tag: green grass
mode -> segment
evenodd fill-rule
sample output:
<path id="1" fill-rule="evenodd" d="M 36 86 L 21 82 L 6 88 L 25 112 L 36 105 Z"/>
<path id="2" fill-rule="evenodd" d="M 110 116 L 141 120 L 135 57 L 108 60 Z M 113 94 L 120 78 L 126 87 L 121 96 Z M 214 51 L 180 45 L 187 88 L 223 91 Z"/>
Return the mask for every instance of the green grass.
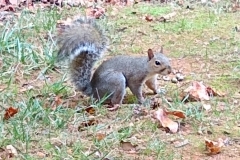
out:
<path id="1" fill-rule="evenodd" d="M 135 100 L 129 92 L 127 99 L 128 104 L 123 105 L 118 111 L 110 112 L 100 103 L 93 101 L 75 90 L 68 77 L 66 64 L 58 64 L 55 59 L 57 51 L 56 41 L 57 27 L 58 20 L 62 20 L 75 15 L 84 10 L 77 8 L 58 10 L 57 8 L 38 10 L 33 13 L 26 10 L 22 11 L 20 16 L 0 27 L 0 112 L 0 149 L 12 144 L 18 151 L 18 159 L 102 159 L 106 157 L 110 159 L 145 159 L 151 157 L 155 159 L 177 159 L 196 158 L 195 155 L 202 158 L 208 158 L 204 153 L 204 136 L 214 140 L 225 135 L 223 131 L 230 132 L 229 138 L 235 138 L 240 136 L 239 127 L 235 126 L 239 123 L 239 97 L 237 98 L 239 92 L 240 64 L 239 56 L 240 42 L 240 34 L 232 29 L 240 23 L 239 13 L 226 13 L 221 10 L 221 5 L 212 7 L 200 6 L 190 11 L 180 7 L 176 10 L 169 5 L 157 5 L 141 3 L 133 7 L 127 6 L 120 9 L 116 15 L 108 14 L 106 18 L 97 20 L 107 26 L 107 33 L 111 41 L 110 48 L 107 53 L 109 56 L 121 54 L 139 54 L 146 55 L 148 48 L 160 49 L 161 44 L 175 63 L 179 60 L 182 67 L 173 69 L 182 69 L 187 78 L 182 83 L 182 87 L 167 82 L 159 81 L 161 86 L 165 86 L 168 94 L 163 98 L 163 105 L 170 110 L 181 110 L 186 113 L 187 118 L 183 120 L 177 120 L 190 126 L 190 134 L 181 133 L 169 134 L 158 127 L 158 123 L 152 120 L 150 116 L 139 116 L 134 114 L 134 108 L 132 104 Z M 217 97 L 209 100 L 213 110 L 206 112 L 201 106 L 201 102 L 184 104 L 179 97 L 181 91 L 187 87 L 192 80 L 204 81 L 204 84 L 210 85 L 226 93 L 226 97 Z M 144 17 L 148 15 L 158 18 L 174 11 L 178 14 L 166 23 L 155 21 L 147 22 Z M 131 142 L 138 145 L 137 153 L 126 153 L 120 146 L 121 141 Z M 2 120 L 4 116 L 4 110 L 12 106 L 19 109 L 18 113 L 8 120 Z M 232 156 L 239 159 L 239 155 L 232 151 L 237 144 L 233 142 L 233 146 L 227 146 L 227 151 L 220 153 L 228 158 Z M 172 141 L 187 138 L 191 144 L 180 148 L 175 148 Z M 90 119 L 94 119 L 98 121 L 97 125 L 92 125 L 83 129 L 82 124 Z M 83 109 L 91 105 L 95 108 L 95 115 L 90 115 Z M 102 133 L 107 136 L 102 140 L 98 140 L 97 134 Z M 169 96 L 173 101 L 170 106 L 164 101 Z M 60 98 L 62 103 L 56 105 L 56 98 Z M 203 135 L 198 134 L 199 128 L 203 130 Z M 144 109 L 152 111 L 148 104 Z M 207 134 L 210 130 L 213 134 Z M 220 106 L 224 105 L 223 111 Z"/>

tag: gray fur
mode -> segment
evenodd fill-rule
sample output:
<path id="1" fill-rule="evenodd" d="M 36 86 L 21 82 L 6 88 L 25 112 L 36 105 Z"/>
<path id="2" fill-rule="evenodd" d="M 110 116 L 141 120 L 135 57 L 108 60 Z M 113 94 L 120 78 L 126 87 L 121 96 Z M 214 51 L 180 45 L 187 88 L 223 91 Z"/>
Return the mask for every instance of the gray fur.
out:
<path id="1" fill-rule="evenodd" d="M 73 83 L 76 85 L 77 89 L 88 95 L 92 95 L 96 98 L 102 98 L 107 95 L 110 95 L 111 104 L 121 104 L 125 94 L 125 88 L 129 87 L 132 92 L 138 99 L 139 103 L 142 103 L 144 99 L 142 95 L 142 85 L 145 83 L 155 93 L 157 92 L 156 79 L 158 74 L 166 75 L 170 73 L 171 69 L 169 61 L 167 57 L 160 53 L 153 54 L 151 48 L 148 52 L 148 56 L 140 57 L 120 56 L 116 56 L 102 63 L 94 73 L 91 80 L 91 74 L 94 63 L 101 57 L 107 45 L 107 39 L 101 29 L 93 20 L 83 18 L 76 21 L 72 25 L 65 29 L 63 33 L 59 37 L 58 44 L 61 46 L 58 55 L 59 60 L 69 56 L 71 60 L 70 65 L 70 70 Z M 157 60 L 158 64 L 155 64 Z"/>
<path id="2" fill-rule="evenodd" d="M 112 94 L 112 97 L 118 97 L 119 101 L 116 103 L 121 104 L 125 94 L 125 87 L 129 87 L 132 92 L 138 99 L 139 103 L 143 103 L 142 89 L 142 85 L 146 82 L 147 86 L 155 93 L 157 93 L 156 83 L 157 75 L 160 74 L 167 75 L 171 70 L 170 64 L 167 57 L 160 53 L 157 53 L 153 55 L 163 64 L 167 71 L 166 73 L 162 72 L 155 72 L 149 65 L 149 61 L 148 57 L 118 56 L 114 57 L 104 62 L 99 66 L 95 72 L 91 81 L 91 85 L 93 89 L 99 91 L 95 93 L 99 94 L 93 97 L 102 97 L 107 94 Z M 123 93 L 121 94 L 113 94 L 120 91 Z M 115 101 L 111 100 L 114 105 Z M 121 84 L 125 84 L 124 86 Z"/>

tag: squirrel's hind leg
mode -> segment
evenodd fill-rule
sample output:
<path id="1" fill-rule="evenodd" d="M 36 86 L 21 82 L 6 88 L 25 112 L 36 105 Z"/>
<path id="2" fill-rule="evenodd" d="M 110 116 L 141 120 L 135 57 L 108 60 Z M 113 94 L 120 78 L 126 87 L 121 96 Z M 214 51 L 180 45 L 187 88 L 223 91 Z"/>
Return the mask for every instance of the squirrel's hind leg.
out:
<path id="1" fill-rule="evenodd" d="M 98 88 L 97 89 L 100 94 L 100 98 L 105 95 L 107 94 L 111 94 L 111 96 L 109 97 L 111 101 L 111 104 L 122 104 L 122 101 L 126 93 L 126 80 L 123 74 L 120 72 L 110 71 L 112 72 L 106 72 L 101 74 L 101 76 L 100 80 L 98 80 L 97 86 L 94 88 Z"/>

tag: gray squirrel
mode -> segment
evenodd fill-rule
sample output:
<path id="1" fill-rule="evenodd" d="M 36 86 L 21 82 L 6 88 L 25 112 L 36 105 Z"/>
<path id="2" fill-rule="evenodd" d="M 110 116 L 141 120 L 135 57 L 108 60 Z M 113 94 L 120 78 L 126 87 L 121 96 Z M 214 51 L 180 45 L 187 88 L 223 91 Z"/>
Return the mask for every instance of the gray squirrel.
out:
<path id="1" fill-rule="evenodd" d="M 94 19 L 84 17 L 76 20 L 69 26 L 64 29 L 58 36 L 58 40 L 57 42 L 60 47 L 60 49 L 57 56 L 59 60 L 68 58 L 69 56 L 70 60 L 69 66 L 72 82 L 75 84 L 76 88 L 84 94 L 98 99 L 108 95 L 112 105 L 118 104 L 122 104 L 123 99 L 126 92 L 126 87 L 129 87 L 131 91 L 137 98 L 139 103 L 143 103 L 144 99 L 142 93 L 142 87 L 144 83 L 156 94 L 157 90 L 156 82 L 158 74 L 166 75 L 171 73 L 171 67 L 168 58 L 162 54 L 162 48 L 160 53 L 154 53 L 150 48 L 147 52 L 148 56 L 138 57 L 123 55 L 118 55 L 103 62 L 95 71 L 92 76 L 92 70 L 95 63 L 97 61 L 101 58 L 106 49 L 108 44 L 108 40 L 105 35 L 103 29 L 98 25 Z"/>

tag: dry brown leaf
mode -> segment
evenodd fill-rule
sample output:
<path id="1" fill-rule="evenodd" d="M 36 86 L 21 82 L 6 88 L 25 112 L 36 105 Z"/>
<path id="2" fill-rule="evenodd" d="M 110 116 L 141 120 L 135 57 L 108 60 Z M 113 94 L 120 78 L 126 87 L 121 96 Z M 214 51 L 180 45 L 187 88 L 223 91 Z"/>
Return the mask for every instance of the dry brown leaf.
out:
<path id="1" fill-rule="evenodd" d="M 4 6 L 4 7 L 0 9 L 0 11 L 10 11 L 15 12 L 16 10 L 16 6 L 12 5 L 6 5 L 8 6 Z"/>
<path id="2" fill-rule="evenodd" d="M 9 155 L 11 155 L 11 157 L 17 157 L 18 155 L 16 148 L 11 145 L 7 145 L 6 148 L 7 152 L 8 150 Z"/>
<path id="3" fill-rule="evenodd" d="M 98 121 L 94 119 L 92 119 L 81 123 L 79 127 L 78 126 L 78 131 L 82 131 L 86 129 L 86 127 L 98 124 Z"/>
<path id="4" fill-rule="evenodd" d="M 18 156 L 18 154 L 16 148 L 11 145 L 7 145 L 6 148 L 7 149 L 1 148 L 0 149 L 0 159 L 11 159 Z"/>
<path id="5" fill-rule="evenodd" d="M 132 6 L 133 5 L 135 1 L 133 0 L 126 0 L 126 5 L 128 6 Z"/>
<path id="6" fill-rule="evenodd" d="M 53 137 L 55 138 L 51 138 L 50 141 L 51 144 L 56 147 L 60 147 L 64 144 L 63 143 L 59 137 Z"/>
<path id="7" fill-rule="evenodd" d="M 5 159 L 3 160 L 8 159 L 9 159 L 13 157 L 13 154 L 9 153 L 9 151 L 8 150 L 4 148 L 0 148 L 0 159 Z"/>
<path id="8" fill-rule="evenodd" d="M 90 107 L 92 106 L 88 107 L 85 109 L 86 112 L 92 115 L 94 115 L 96 112 L 94 108 L 95 107 Z"/>
<path id="9" fill-rule="evenodd" d="M 96 135 L 96 139 L 99 141 L 100 141 L 106 137 L 106 134 L 101 133 L 97 133 Z"/>
<path id="10" fill-rule="evenodd" d="M 169 128 L 169 129 L 172 133 L 176 133 L 177 132 L 179 127 L 178 123 L 173 121 L 169 118 L 168 119 L 167 114 L 163 109 L 159 108 L 158 110 L 153 113 L 153 117 L 160 121 L 160 122 L 163 127 L 165 127 Z"/>
<path id="11" fill-rule="evenodd" d="M 186 92 L 189 94 L 189 99 L 198 101 L 205 100 L 209 100 L 210 98 L 208 94 L 206 86 L 203 85 L 203 82 L 199 82 L 196 81 L 192 82 L 192 85 L 188 87 L 188 88 L 183 91 Z"/>
<path id="12" fill-rule="evenodd" d="M 56 96 L 55 99 L 55 101 L 56 105 L 60 105 L 62 102 L 62 98 L 61 100 L 60 96 Z"/>
<path id="13" fill-rule="evenodd" d="M 19 0 L 9 0 L 9 1 L 12 5 L 16 5 L 16 7 L 19 3 Z"/>
<path id="14" fill-rule="evenodd" d="M 40 151 L 36 152 L 37 157 L 41 158 L 45 158 L 46 156 L 46 154 L 42 152 L 38 152 Z"/>
<path id="15" fill-rule="evenodd" d="M 86 11 L 86 16 L 92 17 L 97 19 L 101 17 L 101 16 L 105 14 L 106 10 L 104 8 L 100 7 L 93 8 L 91 7 L 92 8 L 87 8 Z"/>
<path id="16" fill-rule="evenodd" d="M 56 110 L 57 107 L 61 104 L 62 104 L 62 98 L 61 100 L 60 96 L 56 96 L 54 100 L 51 105 L 52 110 Z"/>
<path id="17" fill-rule="evenodd" d="M 148 15 L 145 17 L 145 21 L 146 20 L 149 22 L 153 21 L 153 17 Z"/>
<path id="18" fill-rule="evenodd" d="M 225 95 L 225 93 L 219 91 L 215 91 L 217 90 L 211 88 L 211 87 L 208 86 L 206 89 L 209 96 L 215 96 L 224 97 Z"/>
<path id="19" fill-rule="evenodd" d="M 219 137 L 218 142 L 215 142 L 210 140 L 206 138 L 205 139 L 206 150 L 207 150 L 209 155 L 213 155 L 217 154 L 221 152 L 221 149 L 224 145 L 224 140 L 220 138 Z"/>
<path id="20" fill-rule="evenodd" d="M 4 120 L 8 120 L 11 116 L 12 118 L 17 112 L 18 114 L 18 107 L 17 109 L 12 107 L 9 107 L 9 108 L 5 110 L 4 119 Z"/>
<path id="21" fill-rule="evenodd" d="M 0 0 L 0 2 L 1 6 L 0 4 L 1 7 L 7 5 L 6 1 L 7 2 L 10 2 L 5 0 Z"/>
<path id="22" fill-rule="evenodd" d="M 121 148 L 125 151 L 136 151 L 136 149 L 137 145 L 133 145 L 131 142 L 127 142 L 121 141 L 120 144 Z"/>
<path id="23" fill-rule="evenodd" d="M 170 112 L 166 111 L 165 111 L 167 115 L 172 115 L 176 116 L 180 118 L 186 118 L 185 114 L 181 111 L 168 111 Z"/>

